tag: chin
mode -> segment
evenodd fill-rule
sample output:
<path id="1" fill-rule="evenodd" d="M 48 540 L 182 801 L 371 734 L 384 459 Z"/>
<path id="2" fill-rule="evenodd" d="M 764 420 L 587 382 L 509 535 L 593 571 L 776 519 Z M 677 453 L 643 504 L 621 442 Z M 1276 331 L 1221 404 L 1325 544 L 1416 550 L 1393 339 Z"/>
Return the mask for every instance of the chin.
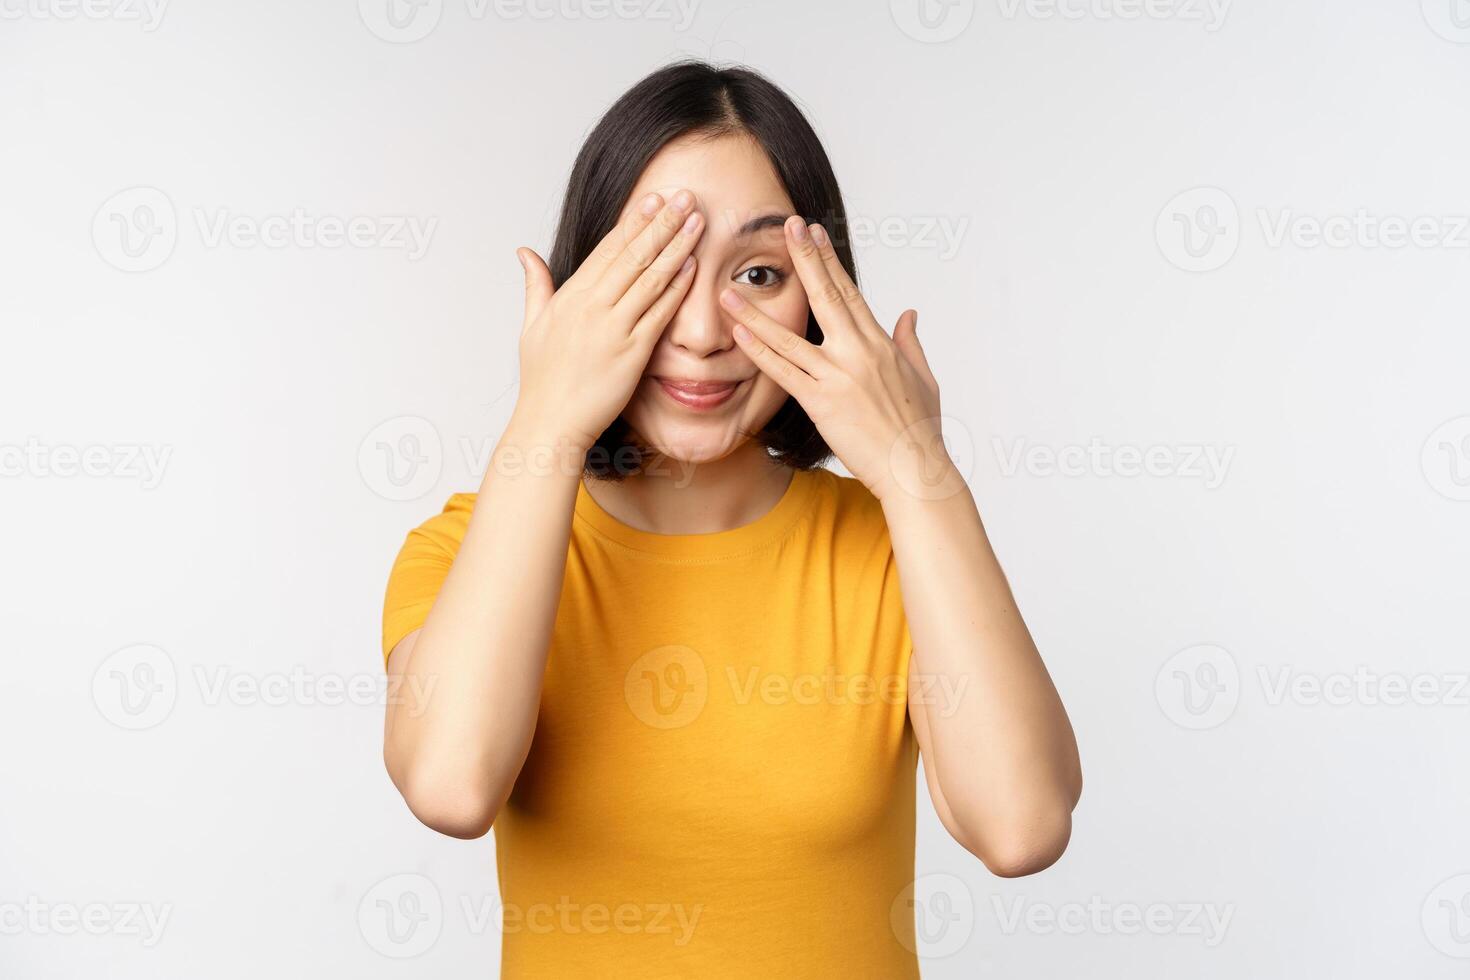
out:
<path id="1" fill-rule="evenodd" d="M 656 450 L 669 459 L 683 463 L 700 464 L 715 462 L 727 456 L 737 448 L 744 439 L 723 433 L 702 433 L 655 428 L 648 432 L 639 431 L 639 437 L 643 444 Z"/>
<path id="2" fill-rule="evenodd" d="M 733 418 L 698 420 L 670 417 L 668 413 L 646 406 L 641 406 L 643 410 L 627 412 L 624 416 L 634 433 L 634 437 L 641 445 L 655 450 L 671 460 L 689 464 L 711 463 L 724 458 L 736 450 L 746 439 Z"/>

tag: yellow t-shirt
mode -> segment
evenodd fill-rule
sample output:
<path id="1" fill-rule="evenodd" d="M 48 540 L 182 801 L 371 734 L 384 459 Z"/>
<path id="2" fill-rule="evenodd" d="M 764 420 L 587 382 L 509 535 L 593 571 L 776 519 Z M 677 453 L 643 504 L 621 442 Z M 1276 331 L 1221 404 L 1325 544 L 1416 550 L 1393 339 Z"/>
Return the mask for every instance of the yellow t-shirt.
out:
<path id="1" fill-rule="evenodd" d="M 775 507 L 753 523 L 717 533 L 661 536 L 617 522 L 580 486 L 533 746 L 494 828 L 503 916 L 502 978 L 917 978 L 911 897 L 917 748 L 906 707 L 910 639 L 886 524 L 879 503 L 858 480 L 822 469 L 798 472 Z M 409 533 L 390 575 L 383 620 L 384 655 L 423 622 L 466 530 L 476 495 L 456 494 L 439 514 Z"/>

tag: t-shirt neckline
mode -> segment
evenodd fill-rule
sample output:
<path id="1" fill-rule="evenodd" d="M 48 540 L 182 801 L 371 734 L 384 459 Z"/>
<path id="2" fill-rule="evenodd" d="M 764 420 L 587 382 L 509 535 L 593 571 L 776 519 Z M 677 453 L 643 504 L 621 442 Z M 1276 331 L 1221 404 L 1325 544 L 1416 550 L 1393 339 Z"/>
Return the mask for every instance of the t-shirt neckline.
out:
<path id="1" fill-rule="evenodd" d="M 789 484 L 774 506 L 755 520 L 739 527 L 715 532 L 684 534 L 663 534 L 641 530 L 623 523 L 602 508 L 588 491 L 584 481 L 579 481 L 574 513 L 598 534 L 624 547 L 644 554 L 677 560 L 707 560 L 730 557 L 756 550 L 778 541 L 806 514 L 812 501 L 820 471 L 793 469 Z"/>

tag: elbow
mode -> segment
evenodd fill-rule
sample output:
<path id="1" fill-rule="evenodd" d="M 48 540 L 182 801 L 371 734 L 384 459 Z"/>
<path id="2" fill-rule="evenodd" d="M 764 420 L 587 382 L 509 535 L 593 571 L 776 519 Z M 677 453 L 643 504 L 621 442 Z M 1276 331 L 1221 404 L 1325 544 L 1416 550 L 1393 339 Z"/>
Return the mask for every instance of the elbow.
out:
<path id="1" fill-rule="evenodd" d="M 952 831 L 958 842 L 979 859 L 993 875 L 1005 878 L 1018 878 L 1038 873 L 1052 866 L 1061 858 L 1070 841 L 1072 826 L 1071 807 L 1059 803 L 1003 820 L 991 820 L 980 826 L 972 820 Z"/>
<path id="2" fill-rule="evenodd" d="M 461 798 L 457 794 L 438 792 L 404 794 L 405 801 L 416 818 L 427 827 L 441 834 L 463 840 L 479 839 L 489 832 L 496 816 L 495 808 L 478 800 Z"/>
<path id="3" fill-rule="evenodd" d="M 437 774 L 424 771 L 423 767 L 396 767 L 390 762 L 388 766 L 390 776 L 413 815 L 424 825 L 437 832 L 456 839 L 469 840 L 481 838 L 489 832 L 497 816 L 500 802 L 493 794 L 475 788 L 474 781 L 459 774 Z"/>
<path id="4" fill-rule="evenodd" d="M 978 855 L 989 871 L 996 876 L 1006 878 L 1017 878 L 1035 874 L 1047 869 L 1057 862 L 1065 851 L 1070 837 L 1070 820 L 1067 820 L 1068 828 L 1065 832 L 1029 836 L 1020 835 L 997 842 Z"/>

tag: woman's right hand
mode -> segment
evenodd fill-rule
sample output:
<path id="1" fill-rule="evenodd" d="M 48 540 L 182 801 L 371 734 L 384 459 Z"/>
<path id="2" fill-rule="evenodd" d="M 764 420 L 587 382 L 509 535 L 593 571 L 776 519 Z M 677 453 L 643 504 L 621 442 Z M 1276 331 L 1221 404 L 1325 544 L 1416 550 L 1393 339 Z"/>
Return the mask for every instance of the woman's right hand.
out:
<path id="1" fill-rule="evenodd" d="M 524 246 L 516 252 L 526 270 L 525 316 L 520 341 L 520 392 L 514 413 L 538 431 L 569 440 L 576 448 L 586 451 L 627 405 L 645 371 L 654 346 L 695 278 L 692 251 L 706 226 L 690 191 L 680 190 L 666 203 L 660 195 L 649 193 L 611 230 L 560 289 L 554 290 L 550 270 L 538 254 Z"/>
<path id="2" fill-rule="evenodd" d="M 414 575 L 443 575 L 422 626 L 397 643 L 388 658 L 389 679 L 401 696 L 390 699 L 385 720 L 384 759 L 390 775 L 414 814 L 425 824 L 453 837 L 476 838 L 487 833 L 509 796 L 532 745 L 567 560 L 580 466 L 517 477 L 492 459 L 457 548 L 435 543 L 409 563 Z M 557 291 L 545 262 L 529 248 L 517 249 L 526 271 L 526 314 L 520 340 L 521 390 L 501 448 L 562 450 L 569 443 L 585 452 L 627 404 L 647 368 L 652 350 L 694 280 L 692 252 L 705 227 L 691 194 L 681 190 L 668 205 L 657 194 L 638 201 Z M 417 585 L 396 590 L 400 601 L 415 601 Z"/>

